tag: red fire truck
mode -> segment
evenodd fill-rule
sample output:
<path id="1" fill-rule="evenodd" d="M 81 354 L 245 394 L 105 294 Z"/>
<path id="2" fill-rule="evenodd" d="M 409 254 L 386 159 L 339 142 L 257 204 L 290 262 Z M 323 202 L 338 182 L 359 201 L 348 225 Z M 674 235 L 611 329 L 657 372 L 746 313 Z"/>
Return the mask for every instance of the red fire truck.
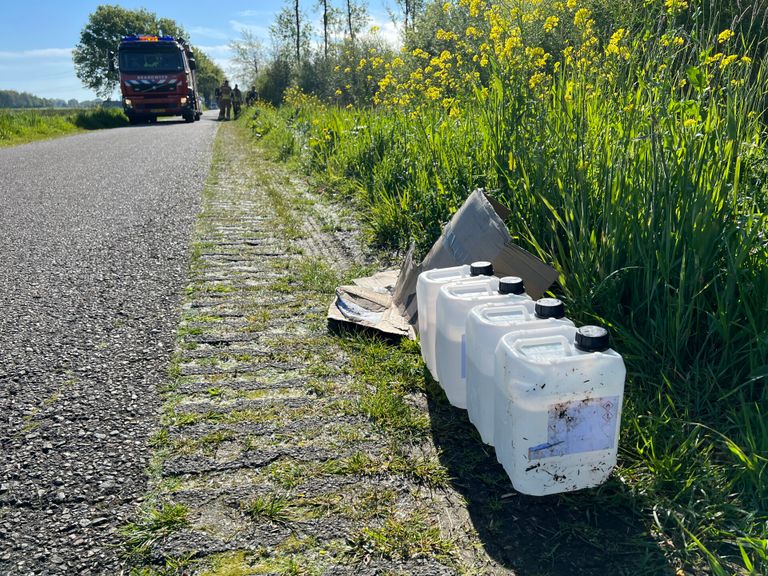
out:
<path id="1" fill-rule="evenodd" d="M 124 36 L 119 45 L 117 59 L 124 110 L 132 124 L 143 122 L 155 122 L 158 116 L 181 116 L 188 122 L 198 121 L 202 113 L 202 104 L 197 87 L 195 58 L 190 46 L 183 40 L 165 36 L 141 35 L 143 36 Z"/>

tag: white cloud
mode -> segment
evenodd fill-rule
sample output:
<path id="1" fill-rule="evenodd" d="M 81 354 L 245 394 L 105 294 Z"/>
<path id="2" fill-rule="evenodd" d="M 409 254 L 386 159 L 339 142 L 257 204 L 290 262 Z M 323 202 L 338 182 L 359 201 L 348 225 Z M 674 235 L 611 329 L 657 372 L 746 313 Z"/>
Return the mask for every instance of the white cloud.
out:
<path id="1" fill-rule="evenodd" d="M 371 14 L 369 28 L 378 27 L 378 35 L 382 37 L 391 47 L 399 47 L 401 44 L 401 33 L 400 26 L 395 24 L 389 16 L 378 14 Z"/>
<path id="2" fill-rule="evenodd" d="M 246 31 L 263 40 L 267 39 L 269 36 L 269 27 L 259 24 L 251 24 L 235 20 L 230 20 L 229 24 L 233 30 L 239 33 Z"/>
<path id="3" fill-rule="evenodd" d="M 226 45 L 199 45 L 195 47 L 201 50 L 207 54 L 210 58 L 223 57 L 230 55 L 232 51 L 229 45 L 225 44 Z"/>
<path id="4" fill-rule="evenodd" d="M 226 40 L 230 37 L 227 32 L 221 30 L 210 28 L 197 26 L 189 28 L 189 32 L 193 35 L 200 37 L 208 38 L 216 40 Z"/>
<path id="5" fill-rule="evenodd" d="M 245 10 L 237 13 L 238 17 L 246 18 L 259 17 L 264 17 L 271 18 L 273 15 L 273 11 L 257 10 Z"/>
<path id="6" fill-rule="evenodd" d="M 72 58 L 72 48 L 47 48 L 45 49 L 37 49 L 18 51 L 0 51 L 0 59 L 27 59 L 32 58 L 37 59 L 68 58 Z"/>

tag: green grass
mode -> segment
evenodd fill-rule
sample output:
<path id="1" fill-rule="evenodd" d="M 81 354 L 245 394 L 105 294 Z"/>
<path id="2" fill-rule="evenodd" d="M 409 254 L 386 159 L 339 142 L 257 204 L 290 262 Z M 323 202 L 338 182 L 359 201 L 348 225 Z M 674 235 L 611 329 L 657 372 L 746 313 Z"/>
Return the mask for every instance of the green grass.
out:
<path id="1" fill-rule="evenodd" d="M 25 110 L 0 110 L 0 146 L 7 146 L 90 130 L 124 126 L 129 123 L 121 110 L 108 108 L 81 110 L 57 109 Z"/>
<path id="2" fill-rule="evenodd" d="M 189 526 L 188 511 L 187 507 L 181 504 L 169 503 L 165 502 L 158 505 L 150 505 L 141 510 L 136 519 L 121 528 L 124 549 L 127 556 L 137 558 L 143 557 L 149 554 L 154 543 L 174 532 Z"/>
<path id="3" fill-rule="evenodd" d="M 450 561 L 457 552 L 454 545 L 443 538 L 438 528 L 416 513 L 406 518 L 401 519 L 389 518 L 379 527 L 364 528 L 350 539 L 349 546 L 349 552 L 354 558 L 361 560 L 372 556 L 389 560 L 408 560 L 425 556 L 435 558 L 445 562 Z"/>

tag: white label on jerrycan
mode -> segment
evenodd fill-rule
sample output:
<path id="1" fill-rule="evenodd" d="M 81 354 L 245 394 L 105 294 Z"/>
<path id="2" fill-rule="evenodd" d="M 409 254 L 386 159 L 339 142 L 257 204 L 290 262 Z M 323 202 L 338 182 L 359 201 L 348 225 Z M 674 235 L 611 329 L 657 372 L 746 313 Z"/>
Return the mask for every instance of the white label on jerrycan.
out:
<path id="1" fill-rule="evenodd" d="M 524 293 L 521 279 L 514 277 L 506 277 L 501 279 L 495 278 L 464 280 L 442 286 L 437 299 L 436 312 L 437 323 L 435 351 L 435 357 L 439 382 L 451 404 L 460 408 L 467 408 L 466 388 L 467 352 L 465 334 L 467 317 L 471 309 L 480 304 L 494 302 L 516 303 L 530 301 L 530 297 Z M 512 287 L 519 289 L 518 293 L 508 292 Z"/>
<path id="2" fill-rule="evenodd" d="M 571 491 L 598 485 L 605 481 L 615 465 L 624 386 L 625 368 L 621 356 L 607 347 L 608 332 L 598 327 L 583 327 L 575 331 L 573 338 L 554 336 L 530 338 L 502 338 L 497 349 L 497 371 L 494 439 L 498 458 L 509 475 L 515 489 L 524 494 L 543 495 Z"/>
<path id="3" fill-rule="evenodd" d="M 610 449 L 614 448 L 620 401 L 619 395 L 558 403 L 550 407 L 548 417 L 548 439 L 545 443 L 528 448 L 528 459 L 533 460 L 579 453 Z"/>
<path id="4" fill-rule="evenodd" d="M 474 307 L 469 313 L 466 324 L 466 384 L 467 408 L 470 421 L 474 424 L 486 444 L 494 446 L 495 351 L 501 338 L 507 334 L 514 333 L 520 336 L 547 335 L 549 330 L 564 326 L 573 327 L 573 323 L 567 318 L 540 318 L 535 315 L 535 304 L 532 300 L 513 304 L 505 303 L 490 303 Z"/>
<path id="5" fill-rule="evenodd" d="M 443 284 L 470 277 L 471 269 L 470 265 L 461 265 L 456 267 L 433 269 L 421 273 L 417 280 L 417 303 L 420 345 L 422 357 L 433 378 L 437 381 L 437 375 L 435 365 L 435 331 L 436 327 L 435 310 L 437 296 L 440 288 Z"/>

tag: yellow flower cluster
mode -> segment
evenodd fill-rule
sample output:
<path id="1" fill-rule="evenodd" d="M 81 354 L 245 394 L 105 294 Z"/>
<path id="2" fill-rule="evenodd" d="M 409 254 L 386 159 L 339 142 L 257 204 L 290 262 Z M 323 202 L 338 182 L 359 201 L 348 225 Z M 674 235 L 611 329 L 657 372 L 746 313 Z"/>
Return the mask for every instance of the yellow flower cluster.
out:
<path id="1" fill-rule="evenodd" d="M 463 29 L 437 29 L 435 35 L 436 47 L 429 51 L 424 47 L 404 50 L 387 62 L 374 52 L 342 70 L 348 75 L 363 74 L 371 87 L 372 100 L 375 105 L 402 107 L 413 115 L 427 107 L 443 109 L 450 120 L 460 117 L 463 106 L 486 98 L 493 78 L 499 86 L 512 87 L 534 101 L 544 101 L 556 95 L 570 101 L 576 98 L 600 96 L 626 68 L 635 50 L 641 52 L 648 43 L 668 48 L 644 73 L 655 80 L 668 82 L 673 90 L 690 90 L 686 77 L 675 66 L 674 59 L 690 50 L 685 34 L 675 27 L 673 18 L 668 18 L 669 28 L 660 38 L 634 36 L 627 28 L 618 28 L 602 41 L 598 36 L 598 29 L 592 12 L 577 0 L 510 0 L 503 2 L 488 0 L 452 0 L 441 5 L 445 13 L 460 12 L 466 23 Z M 748 66 L 750 59 L 723 51 L 703 57 L 701 62 L 707 67 L 706 82 L 712 76 L 710 72 L 731 69 L 737 62 Z M 688 0 L 646 0 L 646 4 L 656 2 L 667 15 L 676 16 L 689 7 Z M 724 45 L 734 37 L 733 30 L 724 30 L 717 37 L 717 44 Z M 624 102 L 619 108 L 629 113 L 635 109 L 636 103 Z M 544 46 L 561 45 L 557 52 L 550 53 Z M 335 93 L 340 97 L 348 85 Z"/>

